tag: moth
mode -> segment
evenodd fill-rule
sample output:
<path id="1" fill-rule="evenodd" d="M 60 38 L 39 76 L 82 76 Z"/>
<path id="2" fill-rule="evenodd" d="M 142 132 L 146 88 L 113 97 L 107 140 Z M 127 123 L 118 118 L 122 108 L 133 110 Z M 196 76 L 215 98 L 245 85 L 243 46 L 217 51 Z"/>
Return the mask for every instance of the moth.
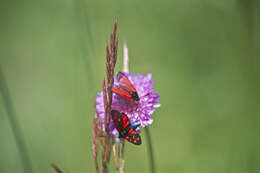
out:
<path id="1" fill-rule="evenodd" d="M 140 127 L 140 122 L 134 123 L 131 124 L 131 123 L 129 119 L 125 113 L 120 113 L 120 112 L 116 110 L 112 110 L 111 113 L 112 118 L 115 126 L 117 130 L 119 133 L 119 138 L 123 138 L 132 143 L 136 145 L 141 145 L 141 137 L 136 131 L 136 129 L 139 125 Z"/>
<path id="2" fill-rule="evenodd" d="M 111 91 L 129 100 L 139 101 L 140 100 L 137 92 L 134 86 L 127 77 L 124 73 L 120 72 L 118 72 L 117 77 L 118 82 L 119 80 L 119 84 L 118 86 L 114 85 L 111 88 L 110 86 Z"/>

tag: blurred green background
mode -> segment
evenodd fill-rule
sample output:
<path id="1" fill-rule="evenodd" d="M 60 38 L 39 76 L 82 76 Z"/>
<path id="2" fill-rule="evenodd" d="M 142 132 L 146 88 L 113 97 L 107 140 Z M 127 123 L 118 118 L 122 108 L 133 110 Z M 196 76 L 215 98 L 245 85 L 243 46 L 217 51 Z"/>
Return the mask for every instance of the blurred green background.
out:
<path id="1" fill-rule="evenodd" d="M 50 163 L 57 163 L 64 172 L 75 173 L 95 172 L 91 148 L 92 118 L 94 114 L 93 104 L 96 95 L 101 89 L 102 80 L 105 75 L 105 47 L 114 22 L 115 16 L 119 16 L 119 52 L 117 71 L 122 68 L 122 49 L 124 41 L 128 44 L 130 60 L 130 71 L 137 73 L 153 73 L 155 89 L 160 95 L 161 107 L 153 114 L 154 122 L 150 127 L 152 135 L 157 172 L 194 173 L 260 173 L 259 102 L 260 84 L 259 80 L 260 2 L 256 0 L 169 0 L 164 1 L 146 0 L 101 0 L 97 1 L 81 0 L 17 0 L 13 1 L 2 1 L 0 8 L 0 51 L 1 84 L 0 111 L 0 173 L 53 173 Z M 126 162 L 126 172 L 149 172 L 145 134 L 143 132 L 143 146 L 137 146 L 127 143 L 125 152 Z M 113 162 L 111 162 L 110 172 L 114 172 Z"/>

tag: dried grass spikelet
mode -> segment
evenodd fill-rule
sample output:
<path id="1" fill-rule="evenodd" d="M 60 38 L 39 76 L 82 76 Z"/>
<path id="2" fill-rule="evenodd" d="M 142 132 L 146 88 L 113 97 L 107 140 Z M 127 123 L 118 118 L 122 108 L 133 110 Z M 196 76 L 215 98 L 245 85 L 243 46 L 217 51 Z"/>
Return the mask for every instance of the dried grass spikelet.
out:
<path id="1" fill-rule="evenodd" d="M 117 31 L 118 19 L 117 17 L 114 26 L 113 32 L 111 33 L 110 40 L 110 46 L 107 45 L 106 48 L 106 57 L 107 63 L 106 61 L 107 78 L 107 82 L 108 86 L 112 86 L 114 82 L 114 71 L 117 59 L 118 42 L 118 38 L 116 34 Z M 108 99 L 109 97 L 108 106 L 108 110 L 109 114 L 111 112 L 112 96 L 112 91 L 110 90 L 108 90 Z M 109 115 L 109 119 L 110 121 L 110 117 Z M 108 123 L 110 122 L 109 120 Z"/>
<path id="2" fill-rule="evenodd" d="M 109 135 L 109 131 L 110 131 L 109 127 L 110 121 L 110 116 L 112 101 L 112 91 L 108 89 L 106 93 L 106 88 L 113 85 L 114 81 L 114 71 L 117 59 L 118 41 L 118 37 L 116 31 L 117 33 L 118 18 L 116 18 L 113 31 L 111 34 L 110 39 L 110 46 L 107 45 L 106 48 L 106 64 L 107 80 L 107 84 L 104 80 L 103 83 L 104 102 L 105 108 L 105 118 L 106 124 L 105 122 L 106 129 L 105 127 L 107 135 Z M 112 142 L 110 138 L 108 138 L 107 141 L 107 150 L 106 159 L 108 163 L 110 161 L 111 151 L 112 146 L 111 143 Z M 104 101 L 107 99 L 108 96 L 108 101 Z"/>
<path id="3" fill-rule="evenodd" d="M 97 157 L 98 151 L 98 140 L 100 140 L 102 148 L 102 172 L 105 173 L 107 172 L 107 164 L 109 163 L 111 155 L 112 146 L 112 142 L 111 138 L 108 137 L 110 129 L 109 128 L 110 120 L 110 116 L 112 101 L 112 91 L 106 89 L 114 84 L 114 71 L 117 59 L 118 42 L 117 29 L 118 22 L 118 18 L 116 18 L 116 19 L 113 30 L 110 36 L 110 43 L 106 47 L 106 80 L 104 79 L 102 84 L 104 105 L 105 116 L 104 120 L 104 124 L 105 128 L 103 132 L 103 128 L 101 120 L 99 117 L 98 111 L 96 110 L 96 118 L 94 118 L 93 123 L 93 138 L 92 145 L 93 155 L 96 171 L 97 172 L 99 172 Z M 102 138 L 98 138 L 99 135 Z M 98 121 L 98 126 L 97 124 Z M 95 108 L 96 109 L 96 105 Z"/>
<path id="4" fill-rule="evenodd" d="M 110 118 L 109 120 L 110 115 L 108 111 L 108 107 L 107 92 L 107 86 L 104 78 L 103 83 L 103 94 L 104 92 L 103 98 L 104 102 L 105 118 L 105 124 L 104 122 L 105 126 L 105 136 L 109 136 L 109 126 Z M 103 159 L 105 160 L 106 158 L 106 162 L 109 162 L 110 161 L 111 145 L 111 139 L 109 138 L 103 138 L 104 142 L 102 143 L 103 149 L 102 160 L 104 156 L 105 157 L 107 157 Z"/>
<path id="5" fill-rule="evenodd" d="M 107 120 L 108 115 L 107 110 L 108 112 L 107 94 L 106 83 L 105 79 L 103 79 L 103 84 L 102 86 L 104 95 L 103 96 L 104 103 L 105 117 L 104 122 L 105 120 L 105 132 L 106 132 L 108 131 L 109 125 L 107 122 L 109 120 Z M 106 172 L 107 168 L 106 161 L 106 156 L 107 142 L 107 138 L 105 137 L 102 140 L 102 166 L 103 172 Z M 109 133 L 104 133 L 106 134 L 103 136 L 107 136 L 108 134 Z M 102 128 L 101 126 L 100 128 Z"/>

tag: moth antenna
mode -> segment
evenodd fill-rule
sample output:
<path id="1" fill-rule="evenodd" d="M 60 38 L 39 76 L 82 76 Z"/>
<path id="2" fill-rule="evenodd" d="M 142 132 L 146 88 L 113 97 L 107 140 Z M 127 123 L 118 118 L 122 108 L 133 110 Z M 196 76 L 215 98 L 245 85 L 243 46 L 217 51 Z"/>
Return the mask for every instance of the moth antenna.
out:
<path id="1" fill-rule="evenodd" d="M 121 77 L 126 75 L 122 72 L 118 72 L 117 75 L 117 79 L 121 80 L 120 79 Z"/>

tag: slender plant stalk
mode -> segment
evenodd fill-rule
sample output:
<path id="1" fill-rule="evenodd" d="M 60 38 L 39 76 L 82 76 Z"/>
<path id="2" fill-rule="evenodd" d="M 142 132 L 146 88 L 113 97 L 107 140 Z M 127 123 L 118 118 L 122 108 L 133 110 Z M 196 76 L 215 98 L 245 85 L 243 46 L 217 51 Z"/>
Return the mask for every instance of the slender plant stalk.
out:
<path id="1" fill-rule="evenodd" d="M 106 173 L 107 171 L 106 153 L 107 147 L 107 140 L 108 139 L 104 138 L 102 140 L 102 163 L 103 173 Z M 106 90 L 107 92 L 106 87 L 107 89 L 105 80 L 104 78 L 103 83 L 103 98 L 104 102 L 105 118 L 105 132 L 107 132 L 108 128 L 108 124 L 106 123 L 107 115 L 108 117 L 107 110 L 108 110 L 107 107 L 108 106 L 107 101 L 107 94 Z M 109 135 L 107 134 L 109 133 L 105 133 L 105 136 Z"/>
<path id="2" fill-rule="evenodd" d="M 107 152 L 107 156 L 106 154 L 107 158 L 106 159 L 107 163 L 109 163 L 111 157 L 112 143 L 112 139 L 110 138 L 106 139 L 108 140 Z"/>
<path id="3" fill-rule="evenodd" d="M 150 132 L 149 127 L 145 127 L 147 128 L 144 128 L 145 130 L 147 141 L 146 140 L 147 145 L 148 155 L 149 161 L 150 173 L 156 173 L 156 168 L 154 160 L 154 156 L 153 152 L 152 141 Z"/>
<path id="4" fill-rule="evenodd" d="M 103 173 L 106 173 L 107 171 L 106 154 L 105 156 L 106 152 L 106 138 L 103 138 L 102 141 L 102 163 Z"/>
<path id="5" fill-rule="evenodd" d="M 129 61 L 128 48 L 126 42 L 124 43 L 123 56 L 124 54 L 123 68 L 123 72 L 127 72 L 128 74 L 129 70 Z"/>
<path id="6" fill-rule="evenodd" d="M 105 131 L 107 132 L 109 127 L 107 121 L 108 117 L 107 119 L 108 113 L 108 108 L 107 95 L 107 91 L 106 87 L 107 89 L 105 78 L 103 81 L 103 97 L 104 103 L 105 117 Z"/>
<path id="7" fill-rule="evenodd" d="M 112 138 L 112 143 L 113 153 L 115 166 L 117 173 L 119 170 L 119 166 L 118 155 L 117 151 L 115 138 Z"/>
<path id="8" fill-rule="evenodd" d="M 17 148 L 19 153 L 19 157 L 20 157 L 24 173 L 33 173 L 31 162 L 24 138 L 24 133 L 23 135 L 22 130 L 17 118 L 17 116 L 14 109 L 13 103 L 11 100 L 10 94 L 8 89 L 4 75 L 3 75 L 1 67 L 0 68 L 0 91 L 2 94 L 4 104 L 6 108 L 6 110 L 11 128 L 14 135 L 15 140 Z"/>
<path id="9" fill-rule="evenodd" d="M 63 173 L 59 167 L 55 164 L 51 164 L 52 168 L 54 169 L 56 173 Z"/>
<path id="10" fill-rule="evenodd" d="M 125 163 L 124 156 L 124 152 L 125 140 L 124 139 L 120 139 L 120 165 L 121 163 L 120 168 L 120 173 L 124 173 Z"/>
<path id="11" fill-rule="evenodd" d="M 105 135 L 108 136 L 109 136 L 109 128 L 110 120 L 109 116 L 110 118 L 110 113 L 108 113 L 112 111 L 109 111 L 109 102 L 107 101 L 111 101 L 110 100 L 107 96 L 108 96 L 107 91 L 107 85 L 105 79 L 103 81 L 103 98 L 104 102 L 105 118 L 105 133 L 106 131 Z M 104 155 L 105 159 L 104 157 L 104 162 L 108 163 L 110 161 L 111 151 L 111 142 L 112 142 L 110 138 L 106 138 L 105 140 L 104 138 L 106 145 L 104 147 L 104 153 L 105 151 Z M 112 95 L 110 96 L 112 97 Z M 112 101 L 112 99 L 111 100 Z"/>
<path id="12" fill-rule="evenodd" d="M 92 149 L 93 153 L 94 161 L 96 172 L 97 173 L 99 173 L 99 169 L 97 157 L 98 157 L 98 141 L 97 137 L 98 133 L 97 123 L 97 119 L 95 116 L 93 119 L 93 127 L 94 127 L 92 135 L 93 135 L 92 144 Z M 97 110 L 96 112 L 98 113 Z"/>

